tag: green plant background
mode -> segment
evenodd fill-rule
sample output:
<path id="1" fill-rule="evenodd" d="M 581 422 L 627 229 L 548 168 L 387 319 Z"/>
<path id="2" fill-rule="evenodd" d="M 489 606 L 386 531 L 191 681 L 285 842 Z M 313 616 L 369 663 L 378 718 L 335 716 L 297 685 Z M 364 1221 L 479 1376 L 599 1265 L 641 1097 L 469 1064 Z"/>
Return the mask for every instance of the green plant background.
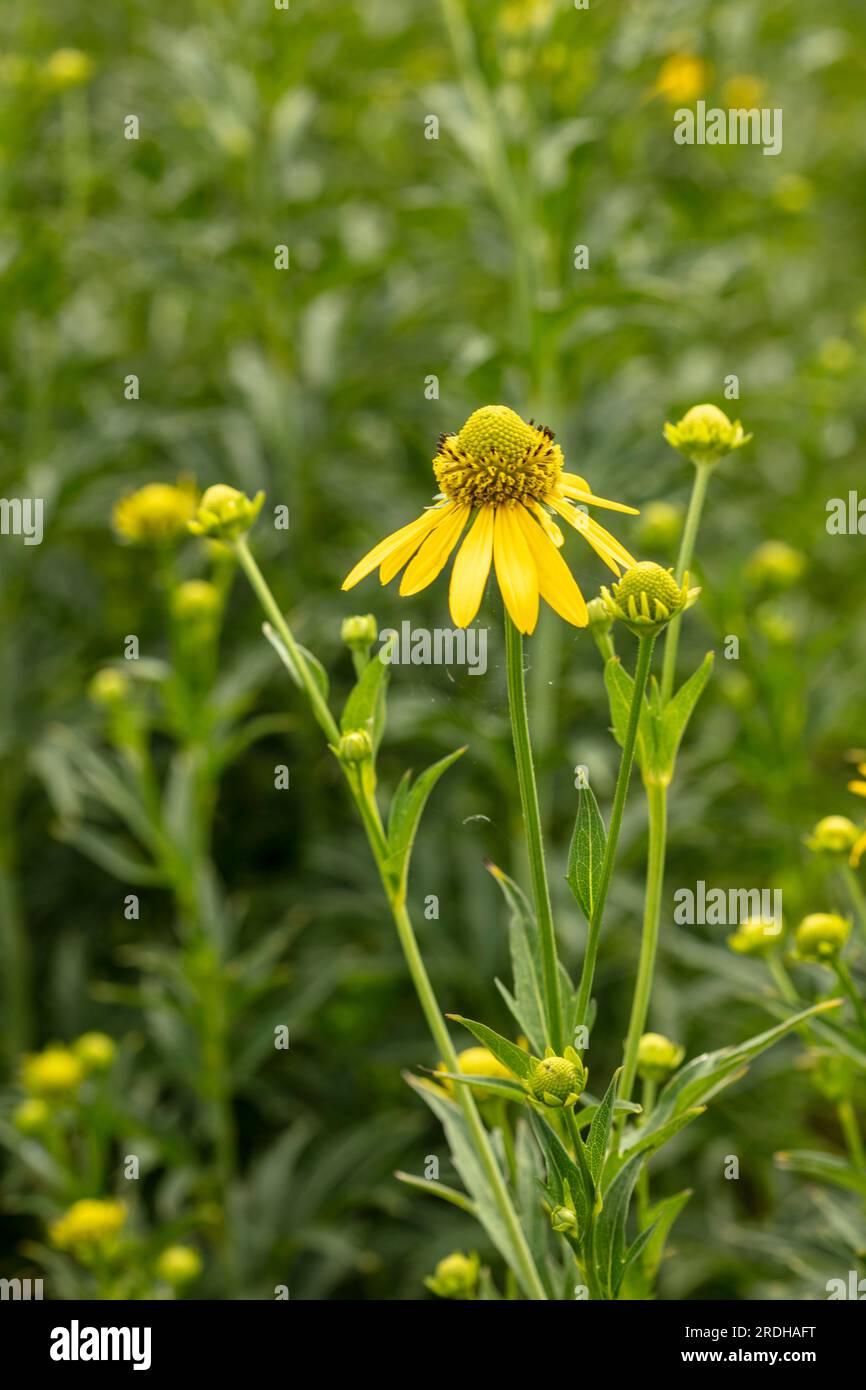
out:
<path id="1" fill-rule="evenodd" d="M 730 955 L 721 929 L 673 926 L 673 890 L 693 885 L 781 887 L 788 921 L 846 902 L 801 841 L 821 814 L 860 814 L 844 783 L 864 746 L 863 537 L 826 534 L 826 502 L 861 485 L 866 295 L 862 296 L 864 20 L 854 0 L 806 11 L 792 0 L 642 0 L 642 4 L 492 3 L 472 7 L 482 80 L 513 192 L 490 157 L 490 133 L 450 44 L 442 6 L 386 0 L 351 3 L 134 3 L 98 8 L 72 3 L 5 7 L 0 23 L 1 274 L 0 440 L 3 496 L 43 496 L 47 528 L 40 548 L 0 537 L 0 907 L 6 1080 L 13 1086 L 21 1038 L 37 1044 L 97 1027 L 125 1041 L 129 1099 L 153 1146 L 140 1212 L 157 1228 L 189 1099 L 147 1022 L 114 986 L 135 984 L 132 950 L 170 941 L 172 910 L 164 892 L 143 890 L 140 922 L 123 919 L 121 885 L 55 836 L 50 729 L 59 724 L 98 733 L 86 683 L 134 632 L 147 656 L 165 655 L 165 626 L 151 554 L 117 545 L 109 523 L 114 500 L 149 479 L 225 481 L 291 508 L 288 535 L 260 522 L 255 550 L 298 634 L 348 691 L 352 667 L 338 639 L 342 617 L 372 608 L 382 626 L 447 626 L 444 581 L 406 602 L 370 581 L 349 597 L 338 586 L 357 556 L 428 503 L 435 437 L 487 401 L 503 401 L 552 425 L 571 465 L 607 497 L 686 504 L 691 469 L 662 442 L 661 425 L 738 375 L 741 397 L 728 405 L 755 437 L 715 475 L 697 554 L 703 600 L 683 629 L 682 669 L 715 647 L 718 664 L 677 769 L 652 1026 L 700 1053 L 766 1027 L 761 966 Z M 262 1058 L 235 1092 L 246 1251 L 240 1293 L 261 1298 L 287 1283 L 294 1297 L 417 1298 L 436 1259 L 479 1240 L 467 1217 L 401 1189 L 391 1175 L 445 1149 L 399 1072 L 435 1063 L 360 834 L 305 710 L 260 638 L 257 604 L 241 583 L 231 596 L 221 660 L 249 674 L 257 712 L 289 711 L 288 728 L 250 747 L 224 776 L 215 821 L 215 864 L 241 919 L 240 948 L 287 928 L 265 1025 L 290 1024 L 291 1050 Z M 442 1006 L 510 1031 L 492 978 L 506 969 L 506 919 L 484 859 L 520 875 L 519 820 L 508 735 L 498 600 L 492 588 L 480 619 L 489 629 L 489 672 L 406 666 L 394 672 L 383 780 L 468 743 L 469 752 L 435 792 L 415 855 L 410 897 Z M 660 1281 L 664 1298 L 813 1298 L 852 1258 L 805 1181 L 773 1165 L 779 1148 L 843 1150 L 834 1108 L 807 1083 L 795 1039 L 768 1054 L 652 1167 L 658 1192 L 695 1188 Z M 552 621 L 529 644 L 529 680 L 561 938 L 574 973 L 584 934 L 563 879 L 579 763 L 608 807 L 616 766 L 599 663 L 590 637 Z M 706 100 L 721 104 L 724 82 L 746 74 L 764 82 L 763 104 L 784 109 L 784 152 L 675 147 L 671 105 L 654 91 L 665 57 L 686 51 L 707 60 Z M 624 1036 L 638 945 L 645 829 L 642 800 L 631 799 L 601 952 L 592 1070 L 609 1075 Z M 5 1160 L 0 1273 L 15 1273 L 40 1220 L 19 1196 L 30 1184 L 11 1145 Z M 750 580 L 749 557 L 763 540 L 784 538 L 809 558 L 804 577 L 781 596 Z M 93 58 L 90 80 L 62 91 L 45 76 L 51 53 L 73 44 Z M 599 562 L 572 541 L 568 554 L 588 595 L 606 578 Z M 203 1295 L 228 1296 L 219 1262 L 208 1262 Z M 30 987 L 19 990 L 14 941 L 28 943 Z M 616 534 L 640 550 L 640 523 L 621 521 Z M 290 765 L 291 790 L 273 791 L 274 764 Z M 572 269 L 575 244 L 589 245 L 590 269 Z M 140 139 L 122 138 L 126 115 L 139 115 Z M 722 657 L 725 635 L 740 637 L 739 660 Z M 140 400 L 123 399 L 127 374 L 140 377 Z M 439 896 L 439 921 L 423 920 L 426 895 Z M 290 270 L 273 269 L 277 244 L 289 246 Z M 722 1176 L 729 1154 L 740 1158 L 739 1181 Z M 429 114 L 440 120 L 438 141 L 423 136 Z"/>

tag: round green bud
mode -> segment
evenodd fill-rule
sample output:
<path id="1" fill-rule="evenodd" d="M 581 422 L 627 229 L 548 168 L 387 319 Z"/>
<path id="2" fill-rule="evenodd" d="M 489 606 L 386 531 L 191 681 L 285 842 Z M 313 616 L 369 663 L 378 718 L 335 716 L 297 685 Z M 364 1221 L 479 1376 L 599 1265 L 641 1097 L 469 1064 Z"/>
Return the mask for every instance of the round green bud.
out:
<path id="1" fill-rule="evenodd" d="M 366 654 L 372 644 L 378 638 L 378 627 L 374 614 L 350 616 L 343 620 L 341 627 L 341 640 L 352 650 Z"/>
<path id="2" fill-rule="evenodd" d="M 433 1276 L 424 1279 L 426 1286 L 439 1297 L 464 1300 L 473 1298 L 478 1281 L 480 1266 L 480 1260 L 477 1254 L 467 1255 L 456 1251 L 437 1263 Z"/>
<path id="3" fill-rule="evenodd" d="M 671 571 L 651 561 L 640 561 L 626 571 L 621 580 L 614 584 L 611 592 L 603 587 L 602 594 L 609 616 L 624 622 L 637 636 L 659 631 L 678 613 L 686 607 L 692 595 L 697 596 L 698 590 L 689 592 L 687 575 L 682 584 L 678 584 Z"/>
<path id="4" fill-rule="evenodd" d="M 675 426 L 667 422 L 664 427 L 664 436 L 671 445 L 697 466 L 713 465 L 726 455 L 748 442 L 753 436 L 745 434 L 739 421 L 732 422 L 722 410 L 711 404 L 701 404 L 691 408 Z"/>
<path id="5" fill-rule="evenodd" d="M 786 588 L 797 583 L 804 573 L 808 564 L 807 556 L 802 552 L 779 540 L 769 540 L 762 543 L 753 553 L 746 565 L 746 576 L 752 584 L 778 588 Z"/>
<path id="6" fill-rule="evenodd" d="M 73 1045 L 73 1050 L 88 1072 L 109 1070 L 113 1062 L 116 1054 L 116 1045 L 111 1037 L 103 1033 L 94 1031 L 80 1036 Z"/>
<path id="7" fill-rule="evenodd" d="M 261 490 L 252 499 L 233 487 L 223 484 L 216 484 L 207 489 L 201 499 L 194 519 L 189 522 L 189 529 L 193 534 L 223 541 L 236 540 L 251 528 L 258 516 L 264 502 L 265 493 Z"/>
<path id="8" fill-rule="evenodd" d="M 846 857 L 860 838 L 860 832 L 851 820 L 842 815 L 831 815 L 821 819 L 816 825 L 811 835 L 805 842 L 813 852 Z"/>
<path id="9" fill-rule="evenodd" d="M 183 623 L 198 623 L 210 621 L 219 614 L 222 602 L 220 592 L 214 584 L 203 580 L 189 580 L 178 586 L 171 595 L 171 612 L 176 621 Z"/>
<path id="10" fill-rule="evenodd" d="M 572 1048 L 567 1048 L 565 1056 L 548 1055 L 536 1063 L 528 1079 L 528 1089 L 533 1098 L 542 1104 L 553 1107 L 572 1105 L 576 1102 L 586 1083 L 586 1073 L 579 1058 Z"/>
<path id="11" fill-rule="evenodd" d="M 727 943 L 730 948 L 739 954 L 757 956 L 767 955 L 775 949 L 781 940 L 781 931 L 775 922 L 766 922 L 759 918 L 749 918 L 739 925 L 736 932 L 727 938 Z"/>
<path id="12" fill-rule="evenodd" d="M 550 1217 L 552 1229 L 557 1232 L 576 1235 L 578 1231 L 578 1224 L 575 1212 L 565 1206 L 557 1206 L 551 1213 Z"/>
<path id="13" fill-rule="evenodd" d="M 373 748 L 369 733 L 363 730 L 347 732 L 341 737 L 338 750 L 341 760 L 348 763 L 355 764 L 367 761 L 372 757 Z"/>
<path id="14" fill-rule="evenodd" d="M 112 708 L 122 703 L 128 694 L 130 686 L 129 677 L 123 672 L 111 667 L 105 667 L 96 672 L 88 685 L 88 697 L 92 703 L 104 708 Z"/>
<path id="15" fill-rule="evenodd" d="M 160 1280 L 176 1288 L 191 1282 L 200 1276 L 202 1269 L 202 1258 L 196 1250 L 188 1246 L 172 1245 L 162 1251 L 155 1264 L 155 1272 Z"/>
<path id="16" fill-rule="evenodd" d="M 832 963 L 844 946 L 850 933 L 851 925 L 850 921 L 836 914 L 826 913 L 814 913 L 805 917 L 797 928 L 795 935 L 795 952 L 800 960 L 824 963 Z"/>
<path id="17" fill-rule="evenodd" d="M 613 619 L 601 597 L 595 597 L 588 602 L 587 607 L 589 626 L 593 631 L 603 634 L 609 631 L 612 625 Z"/>
<path id="18" fill-rule="evenodd" d="M 685 1054 L 685 1048 L 662 1035 L 655 1033 L 646 1033 L 641 1038 L 638 1045 L 637 1062 L 638 1075 L 647 1081 L 660 1082 L 667 1079 L 680 1066 Z"/>

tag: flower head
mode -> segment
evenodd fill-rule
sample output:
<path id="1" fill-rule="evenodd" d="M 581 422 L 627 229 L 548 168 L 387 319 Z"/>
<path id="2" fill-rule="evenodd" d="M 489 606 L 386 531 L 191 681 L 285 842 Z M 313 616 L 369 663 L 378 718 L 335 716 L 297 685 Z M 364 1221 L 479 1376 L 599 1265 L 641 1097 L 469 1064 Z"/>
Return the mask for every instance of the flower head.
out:
<path id="1" fill-rule="evenodd" d="M 745 434 L 739 421 L 732 422 L 722 410 L 710 403 L 693 406 L 675 426 L 667 422 L 664 427 L 664 436 L 671 445 L 697 466 L 715 465 L 722 457 L 745 444 L 752 438 L 752 434 Z"/>
<path id="2" fill-rule="evenodd" d="M 373 753 L 373 746 L 369 733 L 365 730 L 355 730 L 343 734 L 338 745 L 338 754 L 343 762 L 355 764 L 364 762 L 370 759 Z"/>
<path id="3" fill-rule="evenodd" d="M 807 846 L 815 853 L 836 856 L 846 856 L 850 854 L 860 838 L 860 832 L 857 826 L 847 817 L 839 815 L 831 815 L 823 818 L 817 823 L 811 835 L 806 840 Z"/>
<path id="4" fill-rule="evenodd" d="M 490 1050 L 482 1046 L 475 1046 L 462 1050 L 458 1055 L 458 1072 L 462 1075 L 514 1081 L 514 1074 L 498 1060 Z M 448 1076 L 439 1076 L 441 1083 L 453 1095 L 453 1083 Z M 448 1070 L 444 1061 L 439 1061 L 438 1074 Z"/>
<path id="5" fill-rule="evenodd" d="M 637 1056 L 637 1072 L 643 1079 L 655 1082 L 663 1081 L 680 1066 L 685 1054 L 685 1048 L 662 1035 L 655 1033 L 646 1033 L 639 1040 Z"/>
<path id="6" fill-rule="evenodd" d="M 155 1264 L 155 1271 L 159 1279 L 175 1288 L 180 1287 L 197 1279 L 202 1271 L 202 1258 L 196 1250 L 188 1246 L 172 1245 L 162 1251 Z"/>
<path id="7" fill-rule="evenodd" d="M 687 573 L 681 585 L 674 579 L 672 571 L 650 561 L 641 561 L 628 570 L 621 580 L 612 586 L 612 593 L 604 586 L 601 591 L 604 604 L 610 617 L 622 621 L 637 635 L 659 631 L 676 615 L 696 601 L 700 589 L 689 589 Z"/>
<path id="8" fill-rule="evenodd" d="M 567 1046 L 563 1056 L 557 1056 L 548 1048 L 545 1057 L 536 1063 L 526 1082 L 530 1094 L 536 1101 L 550 1107 L 574 1106 L 586 1084 L 586 1073 L 580 1058 L 573 1048 Z"/>
<path id="9" fill-rule="evenodd" d="M 456 1251 L 438 1262 L 433 1276 L 425 1278 L 426 1287 L 439 1297 L 465 1300 L 473 1298 L 478 1281 L 480 1269 L 480 1259 L 475 1252 L 469 1255 Z"/>
<path id="10" fill-rule="evenodd" d="M 94 68 L 93 60 L 88 54 L 78 49 L 68 47 L 55 50 L 47 60 L 44 71 L 49 83 L 57 89 L 62 89 L 80 85 L 87 82 L 92 75 Z"/>
<path id="11" fill-rule="evenodd" d="M 51 1109 L 44 1099 L 37 1097 L 31 1097 L 21 1102 L 15 1109 L 12 1115 L 12 1120 L 15 1127 L 20 1133 L 27 1135 L 35 1134 L 45 1128 L 51 1118 Z"/>
<path id="12" fill-rule="evenodd" d="M 88 1072 L 107 1071 L 113 1063 L 116 1053 L 116 1045 L 111 1037 L 101 1032 L 93 1031 L 80 1036 L 73 1045 L 74 1054 L 81 1061 Z"/>
<path id="13" fill-rule="evenodd" d="M 805 917 L 797 928 L 795 935 L 795 954 L 799 960 L 823 963 L 832 963 L 845 944 L 850 933 L 851 925 L 850 921 L 836 914 L 826 913 L 814 913 Z"/>
<path id="14" fill-rule="evenodd" d="M 766 922 L 760 917 L 748 918 L 738 925 L 737 931 L 727 938 L 727 945 L 738 954 L 761 956 L 769 953 L 778 945 L 780 938 L 780 928 L 775 921 Z"/>
<path id="15" fill-rule="evenodd" d="M 374 614 L 350 616 L 343 620 L 341 627 L 341 640 L 352 650 L 365 656 L 378 635 L 378 626 Z"/>
<path id="16" fill-rule="evenodd" d="M 113 523 L 116 531 L 126 542 L 137 545 L 163 546 L 177 543 L 186 536 L 188 523 L 195 512 L 198 491 L 190 480 L 180 479 L 177 484 L 150 483 L 121 499 L 115 505 L 113 512 Z"/>
<path id="17" fill-rule="evenodd" d="M 473 523 L 455 558 L 450 587 L 450 610 L 455 625 L 465 627 L 476 618 L 492 563 L 507 610 L 520 632 L 532 633 L 537 623 L 539 595 L 567 621 L 585 627 L 588 616 L 583 596 L 559 552 L 564 537 L 549 513 L 554 512 L 581 534 L 617 576 L 635 560 L 623 546 L 580 507 L 594 505 L 636 515 L 635 509 L 594 496 L 584 478 L 564 471 L 563 455 L 550 430 L 526 422 L 509 407 L 498 405 L 475 410 L 458 433 L 441 436 L 433 467 L 440 491 L 431 509 L 375 546 L 352 570 L 341 587 L 347 591 L 378 566 L 381 583 L 386 584 L 406 565 L 399 591 L 404 597 L 425 589 L 441 572 L 471 518 Z"/>
<path id="18" fill-rule="evenodd" d="M 188 528 L 193 534 L 223 541 L 236 540 L 253 526 L 261 510 L 266 495 L 260 490 L 252 499 L 233 487 L 223 484 L 216 484 L 208 488 L 203 495 L 194 519 L 189 521 Z"/>
<path id="19" fill-rule="evenodd" d="M 664 61 L 658 75 L 655 92 L 674 104 L 688 103 L 699 97 L 706 88 L 709 80 L 710 71 L 706 61 L 692 54 L 683 53 L 671 55 Z"/>
<path id="20" fill-rule="evenodd" d="M 112 667 L 105 667 L 95 673 L 88 686 L 88 696 L 93 704 L 107 708 L 115 708 L 124 701 L 129 692 L 130 684 L 129 678 L 124 672 Z"/>
<path id="21" fill-rule="evenodd" d="M 53 1223 L 49 1231 L 51 1241 L 59 1249 L 79 1253 L 107 1246 L 123 1227 L 126 1217 L 126 1208 L 122 1202 L 108 1199 L 83 1199 L 74 1203 L 63 1216 Z"/>
<path id="22" fill-rule="evenodd" d="M 171 615 L 179 622 L 185 624 L 193 624 L 208 623 L 219 614 L 222 604 L 222 599 L 218 588 L 208 581 L 195 579 L 182 583 L 171 593 Z"/>
<path id="23" fill-rule="evenodd" d="M 70 1049 L 60 1046 L 49 1046 L 41 1052 L 24 1057 L 22 1068 L 22 1083 L 25 1090 L 32 1095 L 49 1100 L 62 1100 L 74 1097 L 84 1078 L 84 1067 L 80 1059 Z"/>

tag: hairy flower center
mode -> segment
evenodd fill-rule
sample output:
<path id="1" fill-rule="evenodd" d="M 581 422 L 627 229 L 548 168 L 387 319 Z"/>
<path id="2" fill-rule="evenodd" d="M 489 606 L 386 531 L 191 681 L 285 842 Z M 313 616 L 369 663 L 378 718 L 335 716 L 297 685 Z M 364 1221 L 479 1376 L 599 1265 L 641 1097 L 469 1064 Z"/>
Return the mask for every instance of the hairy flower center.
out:
<path id="1" fill-rule="evenodd" d="M 450 500 L 475 506 L 544 499 L 555 487 L 563 466 L 562 454 L 550 431 L 527 423 L 507 407 L 489 406 L 474 412 L 458 434 L 443 436 L 433 466 L 440 489 Z"/>

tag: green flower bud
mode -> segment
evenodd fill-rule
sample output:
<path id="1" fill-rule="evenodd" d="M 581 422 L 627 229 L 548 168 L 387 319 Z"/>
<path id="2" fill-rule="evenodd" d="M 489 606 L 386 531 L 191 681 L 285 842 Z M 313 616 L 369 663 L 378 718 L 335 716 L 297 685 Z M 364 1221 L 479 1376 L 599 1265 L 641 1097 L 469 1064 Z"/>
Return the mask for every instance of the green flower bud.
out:
<path id="1" fill-rule="evenodd" d="M 677 614 L 697 600 L 699 589 L 689 590 L 687 573 L 680 586 L 673 576 L 672 571 L 650 561 L 642 561 L 627 570 L 621 580 L 613 585 L 612 593 L 604 586 L 601 592 L 609 617 L 623 621 L 636 636 L 660 631 Z"/>
<path id="2" fill-rule="evenodd" d="M 162 1251 L 155 1264 L 155 1271 L 159 1279 L 173 1287 L 178 1288 L 197 1279 L 202 1271 L 202 1258 L 196 1250 L 188 1246 L 172 1245 Z"/>
<path id="3" fill-rule="evenodd" d="M 795 954 L 799 960 L 823 963 L 832 963 L 844 946 L 850 933 L 851 927 L 850 921 L 836 914 L 826 913 L 815 913 L 805 917 L 798 927 L 795 934 Z"/>
<path id="4" fill-rule="evenodd" d="M 424 1283 L 438 1297 L 465 1300 L 473 1298 L 477 1286 L 480 1268 L 480 1260 L 478 1254 L 467 1255 L 456 1251 L 437 1263 L 434 1275 L 426 1278 Z"/>
<path id="5" fill-rule="evenodd" d="M 683 514 L 681 509 L 666 501 L 653 501 L 643 510 L 637 526 L 638 543 L 643 548 L 653 551 L 671 551 L 678 541 L 683 525 Z"/>
<path id="6" fill-rule="evenodd" d="M 130 687 L 129 677 L 123 672 L 111 667 L 105 667 L 95 673 L 88 686 L 88 697 L 93 704 L 106 708 L 113 708 L 122 703 L 128 695 Z"/>
<path id="7" fill-rule="evenodd" d="M 43 1098 L 33 1097 L 21 1102 L 13 1112 L 12 1119 L 14 1127 L 21 1133 L 25 1135 L 33 1135 L 44 1129 L 50 1119 L 51 1114 L 50 1107 Z"/>
<path id="8" fill-rule="evenodd" d="M 740 954 L 758 956 L 768 955 L 781 941 L 781 932 L 774 922 L 766 922 L 758 918 L 749 918 L 739 925 L 737 931 L 727 938 L 727 945 L 734 951 Z"/>
<path id="9" fill-rule="evenodd" d="M 587 607 L 589 625 L 594 634 L 597 632 L 601 634 L 607 633 L 612 626 L 613 620 L 602 597 L 595 597 L 588 602 Z"/>
<path id="10" fill-rule="evenodd" d="M 343 620 L 341 628 L 341 639 L 350 650 L 356 651 L 363 655 L 367 654 L 369 648 L 378 637 L 378 626 L 373 614 L 350 616 Z"/>
<path id="11" fill-rule="evenodd" d="M 111 1067 L 116 1054 L 116 1045 L 111 1037 L 103 1033 L 94 1031 L 80 1036 L 73 1045 L 73 1051 L 88 1072 L 105 1071 Z"/>
<path id="12" fill-rule="evenodd" d="M 539 1103 L 552 1107 L 570 1106 L 575 1104 L 586 1084 L 586 1072 L 578 1055 L 573 1048 L 567 1047 L 563 1056 L 556 1056 L 549 1047 L 543 1060 L 537 1061 L 526 1083 L 530 1095 Z"/>
<path id="13" fill-rule="evenodd" d="M 217 484 L 208 488 L 203 495 L 194 519 L 188 523 L 189 529 L 193 534 L 223 541 L 234 540 L 247 532 L 254 524 L 261 510 L 266 495 L 261 490 L 251 499 L 236 489 L 224 484 Z"/>
<path id="14" fill-rule="evenodd" d="M 177 622 L 193 624 L 209 622 L 219 614 L 222 603 L 220 592 L 214 584 L 203 580 L 190 580 L 178 586 L 171 595 L 171 613 Z"/>
<path id="15" fill-rule="evenodd" d="M 575 1235 L 579 1234 L 576 1213 L 566 1206 L 557 1206 L 551 1213 L 550 1217 L 552 1229 L 557 1232 Z"/>
<path id="16" fill-rule="evenodd" d="M 797 583 L 804 573 L 808 564 L 807 556 L 801 551 L 795 549 L 782 540 L 768 540 L 757 547 L 747 563 L 745 572 L 748 580 L 755 585 L 777 588 L 786 588 Z"/>
<path id="17" fill-rule="evenodd" d="M 662 1035 L 655 1033 L 646 1033 L 641 1038 L 638 1045 L 637 1062 L 638 1075 L 644 1080 L 658 1082 L 666 1080 L 670 1074 L 677 1070 L 685 1056 L 685 1048 Z"/>
<path id="18" fill-rule="evenodd" d="M 722 410 L 711 404 L 701 404 L 691 408 L 675 426 L 667 422 L 664 427 L 664 436 L 671 445 L 697 466 L 714 465 L 723 457 L 748 442 L 753 435 L 746 435 L 739 421 L 732 422 Z"/>
<path id="19" fill-rule="evenodd" d="M 860 838 L 860 832 L 854 823 L 845 816 L 831 815 L 821 819 L 816 825 L 811 835 L 806 841 L 807 846 L 815 853 L 846 857 Z"/>
<path id="20" fill-rule="evenodd" d="M 368 733 L 362 730 L 348 732 L 342 736 L 338 748 L 339 755 L 342 761 L 353 764 L 361 763 L 371 759 L 373 752 L 372 742 Z"/>

